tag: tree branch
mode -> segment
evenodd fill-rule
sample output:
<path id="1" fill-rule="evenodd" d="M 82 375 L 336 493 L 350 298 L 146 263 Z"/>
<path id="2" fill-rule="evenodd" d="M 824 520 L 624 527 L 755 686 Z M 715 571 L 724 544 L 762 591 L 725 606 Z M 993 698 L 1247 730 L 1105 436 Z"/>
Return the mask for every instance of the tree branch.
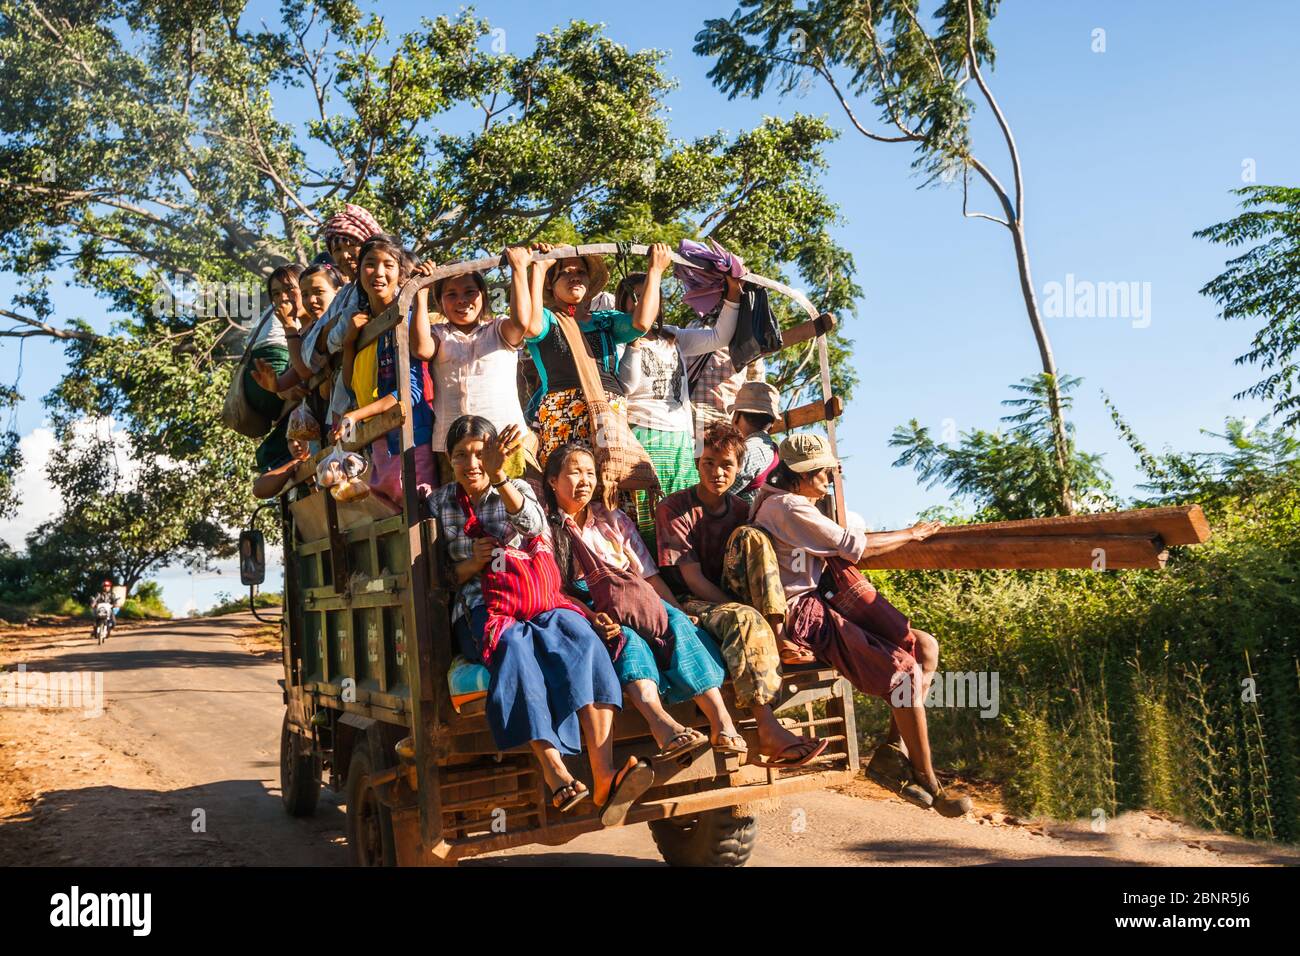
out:
<path id="1" fill-rule="evenodd" d="M 1010 228 L 1010 222 L 991 215 L 980 212 L 969 212 L 967 206 L 969 178 L 969 167 L 964 164 L 963 173 L 963 202 L 962 207 L 963 215 L 967 218 L 974 218 L 985 219 Z"/>
<path id="2" fill-rule="evenodd" d="M 820 50 L 816 50 L 816 55 L 819 63 L 813 69 L 825 78 L 833 91 L 846 115 L 855 128 L 863 135 L 874 141 L 885 143 L 894 143 L 916 141 L 922 138 L 902 125 L 895 115 L 894 119 L 895 125 L 904 131 L 904 135 L 893 137 L 876 133 L 864 127 L 856 116 L 839 87 L 830 71 L 826 66 Z"/>
<path id="3" fill-rule="evenodd" d="M 13 338 L 25 338 L 42 336 L 65 340 L 98 341 L 102 336 L 79 330 L 60 329 L 35 319 L 0 308 L 0 316 L 22 323 L 31 328 L 25 329 L 12 329 L 0 330 L 0 337 Z"/>
<path id="4" fill-rule="evenodd" d="M 1015 141 L 1008 123 L 991 91 L 985 81 L 976 59 L 975 44 L 975 26 L 973 0 L 966 0 L 967 16 L 967 52 L 971 73 L 994 114 L 1006 141 L 1012 165 L 1015 188 L 1015 203 L 1014 220 L 1018 223 L 1023 223 L 1023 184 L 1020 160 Z"/>

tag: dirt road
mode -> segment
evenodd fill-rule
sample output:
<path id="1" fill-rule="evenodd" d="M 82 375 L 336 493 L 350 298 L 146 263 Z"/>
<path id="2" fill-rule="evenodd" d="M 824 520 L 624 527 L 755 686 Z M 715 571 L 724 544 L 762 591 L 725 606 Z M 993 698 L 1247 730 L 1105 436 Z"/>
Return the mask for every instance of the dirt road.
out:
<path id="1" fill-rule="evenodd" d="M 344 865 L 344 812 L 337 798 L 325 790 L 316 817 L 298 821 L 283 814 L 278 788 L 278 741 L 283 709 L 277 679 L 283 674 L 273 649 L 249 640 L 250 615 L 121 627 L 107 645 L 97 647 L 80 628 L 0 631 L 0 664 L 40 672 L 103 674 L 103 714 L 46 707 L 0 707 L 0 864 L 127 865 Z M 760 817 L 761 835 L 751 865 L 781 866 L 1143 864 L 1220 865 L 1300 863 L 1300 852 L 1200 831 L 1150 813 L 1125 813 L 1097 834 L 1084 822 L 1004 822 L 993 806 L 961 820 L 946 820 L 907 805 L 862 781 L 843 791 L 800 795 Z M 645 826 L 588 834 L 561 848 L 530 847 L 475 860 L 471 865 L 659 865 L 659 858 Z"/>

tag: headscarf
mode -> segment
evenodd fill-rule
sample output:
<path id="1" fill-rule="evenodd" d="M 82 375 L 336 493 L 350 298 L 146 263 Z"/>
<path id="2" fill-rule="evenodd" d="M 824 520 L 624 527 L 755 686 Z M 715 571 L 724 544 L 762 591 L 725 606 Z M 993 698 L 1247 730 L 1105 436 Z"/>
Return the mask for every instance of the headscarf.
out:
<path id="1" fill-rule="evenodd" d="M 327 245 L 333 238 L 346 238 L 362 244 L 374 235 L 380 234 L 384 231 L 372 214 L 361 206 L 348 203 L 341 212 L 337 213 L 326 222 L 324 228 L 324 239 Z"/>

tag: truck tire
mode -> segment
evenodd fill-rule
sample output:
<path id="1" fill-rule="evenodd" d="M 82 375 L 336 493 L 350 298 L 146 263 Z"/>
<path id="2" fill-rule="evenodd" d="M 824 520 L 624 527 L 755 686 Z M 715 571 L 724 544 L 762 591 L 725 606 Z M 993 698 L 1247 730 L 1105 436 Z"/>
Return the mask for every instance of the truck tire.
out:
<path id="1" fill-rule="evenodd" d="M 317 807 L 321 786 L 320 766 L 314 754 L 300 754 L 295 739 L 296 735 L 290 727 L 286 713 L 282 727 L 280 758 L 280 782 L 283 802 L 286 812 L 295 817 L 307 817 L 313 815 Z"/>
<path id="2" fill-rule="evenodd" d="M 378 799 L 369 782 L 371 774 L 371 761 L 363 745 L 353 751 L 348 773 L 346 788 L 346 818 L 350 863 L 354 866 L 395 866 L 395 847 L 390 812 Z"/>
<path id="3" fill-rule="evenodd" d="M 741 807 L 729 807 L 704 812 L 694 817 L 661 819 L 648 822 L 652 836 L 665 862 L 671 866 L 712 867 L 737 867 L 745 865 L 750 857 L 757 839 L 758 825 L 754 817 L 746 814 Z"/>

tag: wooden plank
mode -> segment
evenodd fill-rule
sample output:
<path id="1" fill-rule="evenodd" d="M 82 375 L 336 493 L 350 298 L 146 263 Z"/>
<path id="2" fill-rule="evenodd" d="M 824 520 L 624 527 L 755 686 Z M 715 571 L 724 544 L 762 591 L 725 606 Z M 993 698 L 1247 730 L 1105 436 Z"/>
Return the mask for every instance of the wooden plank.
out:
<path id="1" fill-rule="evenodd" d="M 921 542 L 912 542 L 885 554 L 865 558 L 857 565 L 863 569 L 913 569 L 926 570 L 949 569 L 1081 569 L 1104 570 L 1162 568 L 1168 556 L 1159 535 L 1030 535 L 1019 533 L 1005 535 L 987 532 L 982 534 L 945 537 L 938 533 Z"/>
<path id="2" fill-rule="evenodd" d="M 1209 526 L 1200 505 L 1191 505 L 1130 510 L 1118 512 L 1065 516 L 979 524 L 950 526 L 940 530 L 934 537 L 980 536 L 989 532 L 1001 536 L 1089 535 L 1102 534 L 1139 535 L 1159 535 L 1167 546 L 1203 543 L 1210 535 Z"/>
<path id="3" fill-rule="evenodd" d="M 834 396 L 825 402 L 815 401 L 786 411 L 781 419 L 776 422 L 769 431 L 773 434 L 822 421 L 833 420 L 842 414 L 842 400 L 838 397 Z"/>
<path id="4" fill-rule="evenodd" d="M 782 348 L 788 348 L 808 341 L 818 335 L 831 333 L 837 327 L 837 321 L 833 313 L 824 313 L 817 318 L 805 321 L 786 329 L 782 334 Z"/>
<path id="5" fill-rule="evenodd" d="M 351 452 L 361 451 L 369 447 L 374 440 L 403 425 L 406 419 L 405 406 L 400 403 L 382 414 L 365 420 L 357 427 L 354 441 L 342 443 L 344 450 Z M 300 464 L 294 475 L 293 484 L 298 484 L 314 476 L 318 465 L 327 457 L 334 445 L 323 445 L 319 452 Z"/>
<path id="6" fill-rule="evenodd" d="M 836 767 L 806 774 L 782 777 L 770 784 L 753 784 L 737 787 L 731 786 L 636 803 L 629 810 L 625 826 L 675 816 L 689 816 L 713 809 L 762 801 L 847 783 L 854 772 Z M 522 829 L 501 834 L 487 834 L 432 847 L 422 852 L 420 862 L 425 865 L 437 865 L 443 862 L 528 844 L 561 845 L 584 833 L 601 830 L 598 815 L 593 811 L 575 819 L 573 815 L 564 823 L 547 828 L 545 832 L 538 829 Z"/>

